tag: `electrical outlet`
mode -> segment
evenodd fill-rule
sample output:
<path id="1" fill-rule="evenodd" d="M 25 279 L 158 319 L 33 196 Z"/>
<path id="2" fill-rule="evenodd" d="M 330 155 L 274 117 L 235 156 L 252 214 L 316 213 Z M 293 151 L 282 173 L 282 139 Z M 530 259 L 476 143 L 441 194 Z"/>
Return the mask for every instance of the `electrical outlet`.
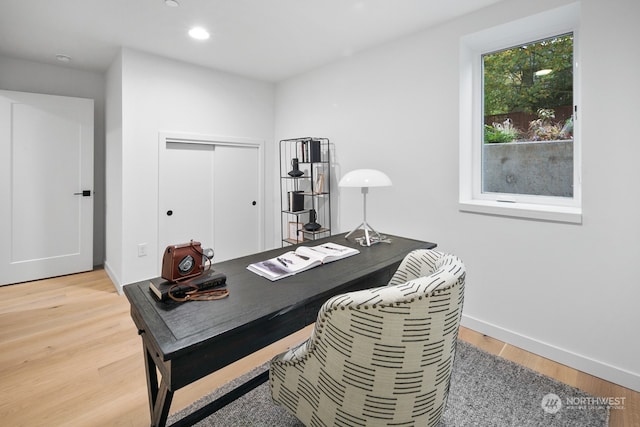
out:
<path id="1" fill-rule="evenodd" d="M 138 244 L 138 257 L 142 257 L 147 256 L 147 243 L 140 243 L 142 244 Z"/>

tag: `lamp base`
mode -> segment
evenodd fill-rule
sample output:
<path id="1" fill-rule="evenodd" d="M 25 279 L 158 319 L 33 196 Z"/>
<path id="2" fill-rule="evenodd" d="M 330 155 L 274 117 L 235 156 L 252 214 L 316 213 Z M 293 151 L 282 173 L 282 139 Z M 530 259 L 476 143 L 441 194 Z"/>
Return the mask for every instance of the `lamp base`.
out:
<path id="1" fill-rule="evenodd" d="M 364 242 L 367 246 L 371 246 L 372 244 L 379 243 L 384 238 L 376 231 L 365 221 L 357 227 L 350 232 L 344 237 L 347 239 L 355 232 L 359 230 L 364 230 Z M 371 241 L 373 237 L 375 241 Z"/>

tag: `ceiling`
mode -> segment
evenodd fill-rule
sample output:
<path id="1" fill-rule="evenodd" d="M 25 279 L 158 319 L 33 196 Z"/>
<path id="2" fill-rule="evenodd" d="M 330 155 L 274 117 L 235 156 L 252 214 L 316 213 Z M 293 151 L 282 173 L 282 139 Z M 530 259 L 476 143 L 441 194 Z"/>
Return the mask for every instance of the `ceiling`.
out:
<path id="1" fill-rule="evenodd" d="M 128 47 L 166 57 L 262 80 L 276 82 L 374 46 L 421 30 L 495 3 L 501 0 L 178 0 L 179 7 L 168 7 L 163 0 L 0 0 L 0 55 L 62 65 L 56 58 L 57 53 L 70 56 L 72 60 L 64 66 L 102 72 L 108 68 L 121 47 Z M 212 35 L 207 41 L 192 40 L 186 32 L 195 25 L 206 28 Z"/>

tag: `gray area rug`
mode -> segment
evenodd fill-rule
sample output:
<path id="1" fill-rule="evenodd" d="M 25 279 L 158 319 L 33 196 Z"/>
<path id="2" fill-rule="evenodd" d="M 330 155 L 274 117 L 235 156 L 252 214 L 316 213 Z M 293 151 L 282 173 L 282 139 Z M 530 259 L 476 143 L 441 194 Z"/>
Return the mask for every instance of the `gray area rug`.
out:
<path id="1" fill-rule="evenodd" d="M 449 397 L 440 427 L 477 426 L 563 426 L 608 426 L 609 408 L 590 404 L 592 396 L 521 366 L 490 354 L 462 341 L 458 341 Z M 301 423 L 284 409 L 273 402 L 267 382 L 197 424 L 202 427 L 301 427 Z M 220 396 L 243 382 L 268 368 L 266 364 L 233 381 L 169 418 L 171 423 Z"/>

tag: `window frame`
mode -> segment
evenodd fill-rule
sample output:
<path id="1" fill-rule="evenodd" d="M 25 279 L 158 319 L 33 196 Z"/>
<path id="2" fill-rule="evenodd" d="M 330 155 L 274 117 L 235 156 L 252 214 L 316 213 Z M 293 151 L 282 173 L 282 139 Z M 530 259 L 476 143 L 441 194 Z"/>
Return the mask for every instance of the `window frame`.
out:
<path id="1" fill-rule="evenodd" d="M 579 25 L 579 3 L 574 3 L 464 36 L 460 40 L 460 136 L 460 165 L 459 211 L 500 215 L 533 219 L 577 223 L 582 223 L 581 142 L 580 122 L 578 114 L 580 110 Z M 573 33 L 574 54 L 573 58 L 574 76 L 573 94 L 574 114 L 573 155 L 574 168 L 573 185 L 573 197 L 559 197 L 501 193 L 482 193 L 483 101 L 483 80 L 482 55 L 498 51 L 567 33 Z"/>

